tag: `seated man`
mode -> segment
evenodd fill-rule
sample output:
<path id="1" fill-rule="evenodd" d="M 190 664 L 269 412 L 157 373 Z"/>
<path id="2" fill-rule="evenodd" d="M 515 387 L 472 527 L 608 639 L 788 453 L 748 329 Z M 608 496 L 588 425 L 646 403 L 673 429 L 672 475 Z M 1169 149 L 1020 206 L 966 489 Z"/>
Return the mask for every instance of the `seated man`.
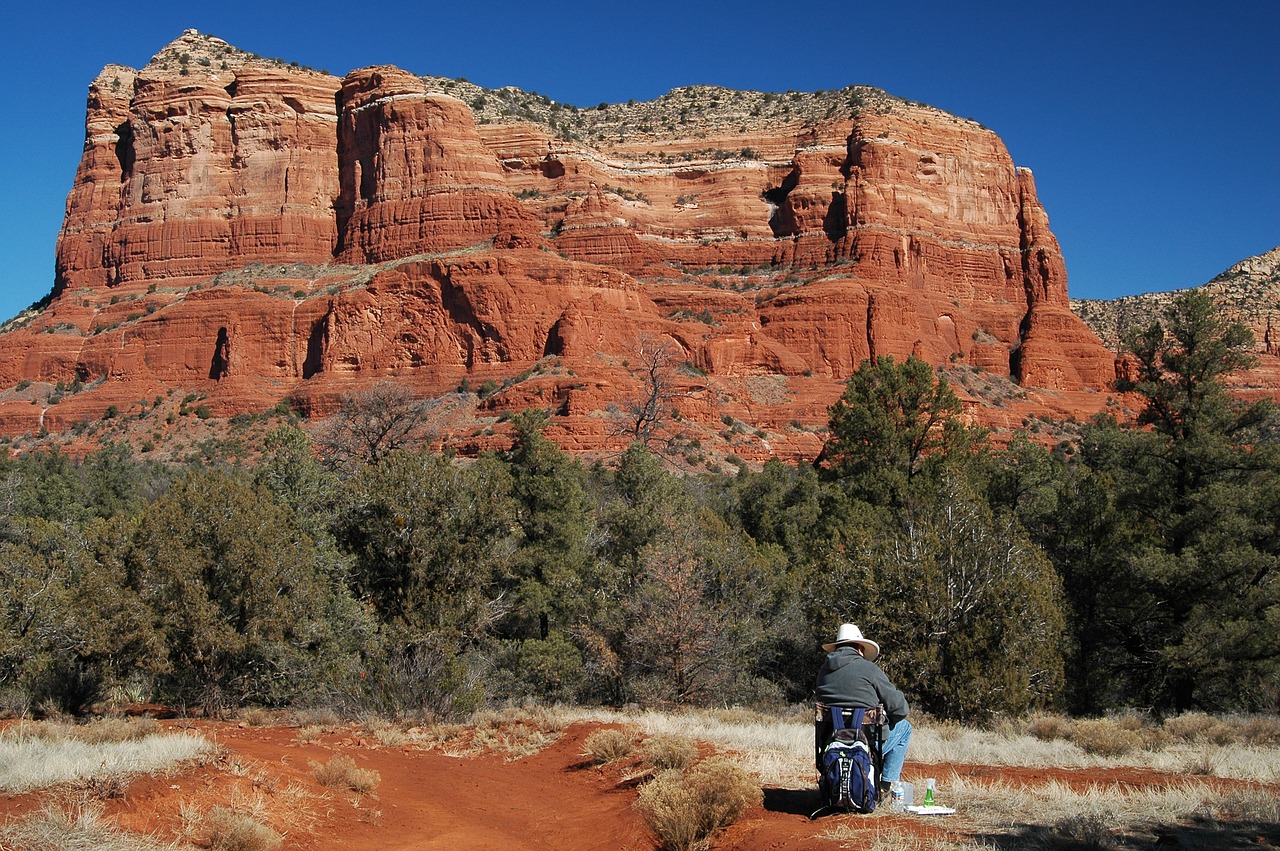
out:
<path id="1" fill-rule="evenodd" d="M 821 752 L 833 728 L 830 711 L 834 707 L 885 707 L 888 731 L 884 738 L 882 774 L 877 784 L 882 792 L 891 784 L 899 780 L 912 730 L 910 722 L 906 720 L 910 708 L 904 696 L 874 663 L 880 652 L 879 644 L 863 637 L 857 625 L 846 623 L 840 625 L 835 642 L 822 645 L 828 654 L 817 676 L 816 699 L 822 709 L 815 722 L 815 762 L 821 771 Z"/>

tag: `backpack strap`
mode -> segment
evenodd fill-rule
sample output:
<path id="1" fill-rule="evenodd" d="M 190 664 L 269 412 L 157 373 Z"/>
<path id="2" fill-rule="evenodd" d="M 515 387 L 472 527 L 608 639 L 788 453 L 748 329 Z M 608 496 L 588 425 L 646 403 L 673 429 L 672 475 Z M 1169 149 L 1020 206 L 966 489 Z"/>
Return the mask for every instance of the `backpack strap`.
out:
<path id="1" fill-rule="evenodd" d="M 845 729 L 843 712 L 843 708 L 839 706 L 831 706 L 829 709 L 832 721 L 832 733 Z"/>
<path id="2" fill-rule="evenodd" d="M 853 716 L 851 722 L 850 727 L 856 730 L 860 729 L 863 725 L 865 715 L 868 709 L 864 708 L 855 708 L 853 711 Z"/>

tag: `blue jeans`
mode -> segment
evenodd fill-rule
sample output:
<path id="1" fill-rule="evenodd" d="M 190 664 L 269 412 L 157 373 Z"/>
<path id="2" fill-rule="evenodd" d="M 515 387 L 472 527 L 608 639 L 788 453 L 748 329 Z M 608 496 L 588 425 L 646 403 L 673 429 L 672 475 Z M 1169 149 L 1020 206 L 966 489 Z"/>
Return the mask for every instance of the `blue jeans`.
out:
<path id="1" fill-rule="evenodd" d="M 908 719 L 902 719 L 896 723 L 888 733 L 883 744 L 883 767 L 881 781 L 887 783 L 899 780 L 913 728 Z"/>

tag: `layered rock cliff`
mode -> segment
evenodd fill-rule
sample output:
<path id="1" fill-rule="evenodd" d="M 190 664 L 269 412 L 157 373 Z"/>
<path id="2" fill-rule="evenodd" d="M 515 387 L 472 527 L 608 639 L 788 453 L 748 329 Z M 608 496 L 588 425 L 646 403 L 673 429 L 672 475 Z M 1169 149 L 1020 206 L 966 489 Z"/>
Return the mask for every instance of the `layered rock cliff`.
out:
<path id="1" fill-rule="evenodd" d="M 842 381 L 867 357 L 919 355 L 972 381 L 957 382 L 975 419 L 1000 426 L 1030 415 L 1096 411 L 1114 374 L 1113 356 L 1069 309 L 1065 265 L 1029 171 L 1015 166 L 997 135 L 975 123 L 867 88 L 779 95 L 690 86 L 653 101 L 579 109 L 510 88 L 494 91 L 378 65 L 337 77 L 252 56 L 190 30 L 138 71 L 109 65 L 90 86 L 84 153 L 67 205 L 49 305 L 0 334 L 0 391 L 0 432 L 62 429 L 175 387 L 203 395 L 215 416 L 258 410 L 286 400 L 316 417 L 331 412 L 344 391 L 391 377 L 427 397 L 489 380 L 503 389 L 481 403 L 474 438 L 497 411 L 538 404 L 553 412 L 561 441 L 586 450 L 618 444 L 619 403 L 646 389 L 646 351 L 661 350 L 680 428 L 722 438 L 744 457 L 811 454 Z M 79 389 L 51 405 L 41 386 Z M 752 427 L 719 434 L 730 421 Z"/>
<path id="2" fill-rule="evenodd" d="M 1280 245 L 1268 251 L 1236 263 L 1198 288 L 1212 299 L 1224 319 L 1243 324 L 1253 332 L 1253 348 L 1258 360 L 1253 368 L 1229 379 L 1242 396 L 1280 398 Z M 1121 339 L 1126 333 L 1148 327 L 1151 323 L 1162 320 L 1165 312 L 1181 291 L 1167 291 L 1128 296 L 1110 300 L 1072 299 L 1071 307 L 1111 350 L 1121 352 Z"/>

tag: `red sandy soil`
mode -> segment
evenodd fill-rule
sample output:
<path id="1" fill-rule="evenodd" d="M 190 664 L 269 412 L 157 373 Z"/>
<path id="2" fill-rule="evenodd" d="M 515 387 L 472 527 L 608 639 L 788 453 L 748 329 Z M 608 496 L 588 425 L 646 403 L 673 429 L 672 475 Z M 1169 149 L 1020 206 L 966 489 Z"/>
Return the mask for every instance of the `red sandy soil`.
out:
<path id="1" fill-rule="evenodd" d="M 641 769 L 637 763 L 597 767 L 584 759 L 584 739 L 600 725 L 575 724 L 539 753 L 508 761 L 497 751 L 467 757 L 448 755 L 442 746 L 427 750 L 420 744 L 387 746 L 359 727 L 340 728 L 309 742 L 302 742 L 297 728 L 249 726 L 233 722 L 175 721 L 166 727 L 193 729 L 221 746 L 217 759 L 167 776 L 135 779 L 120 796 L 103 801 L 107 814 L 124 830 L 148 834 L 166 842 L 183 837 L 184 811 L 188 824 L 187 841 L 208 847 L 200 828 L 190 828 L 191 814 L 221 806 L 252 807 L 284 837 L 285 851 L 424 851 L 428 849 L 603 849 L 651 851 L 658 845 L 633 807 Z M 796 851 L 837 847 L 820 836 L 841 824 L 872 835 L 890 830 L 958 839 L 960 822 L 879 812 L 869 816 L 842 815 L 810 820 L 807 814 L 818 806 L 816 791 L 765 788 L 764 803 L 717 836 L 714 848 L 753 851 Z M 909 766 L 909 775 L 947 777 L 950 773 L 1034 784 L 1051 778 L 1083 787 L 1096 783 L 1164 784 L 1185 778 L 1141 770 L 1088 771 L 957 765 Z M 381 779 L 370 796 L 328 789 L 316 782 L 312 769 L 339 754 L 348 755 L 359 768 L 377 771 Z M 58 790 L 0 797 L 0 824 L 30 812 L 52 797 L 65 801 L 74 793 Z"/>

